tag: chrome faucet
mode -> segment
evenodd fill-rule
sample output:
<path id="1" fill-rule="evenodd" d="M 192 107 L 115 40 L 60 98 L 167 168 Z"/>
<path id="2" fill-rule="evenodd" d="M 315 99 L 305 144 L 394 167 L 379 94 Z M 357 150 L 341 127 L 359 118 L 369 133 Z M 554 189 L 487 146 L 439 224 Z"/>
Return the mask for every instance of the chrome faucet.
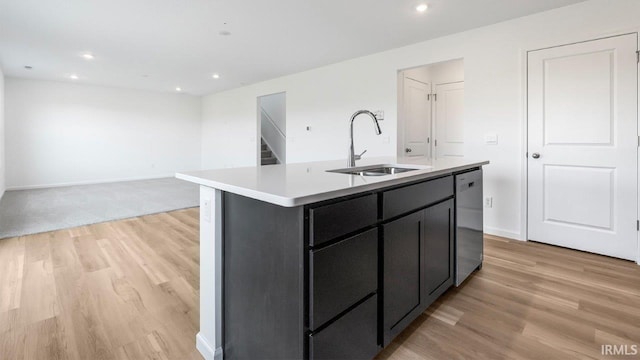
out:
<path id="1" fill-rule="evenodd" d="M 359 110 L 352 115 L 350 121 L 350 146 L 348 158 L 348 167 L 355 167 L 355 161 L 360 160 L 362 156 L 367 150 L 363 151 L 360 155 L 355 155 L 354 151 L 353 128 L 353 124 L 356 117 L 362 114 L 367 114 L 373 119 L 375 127 L 375 131 L 376 135 L 380 135 L 382 132 L 379 125 L 378 120 L 375 115 L 371 111 L 365 110 Z"/>

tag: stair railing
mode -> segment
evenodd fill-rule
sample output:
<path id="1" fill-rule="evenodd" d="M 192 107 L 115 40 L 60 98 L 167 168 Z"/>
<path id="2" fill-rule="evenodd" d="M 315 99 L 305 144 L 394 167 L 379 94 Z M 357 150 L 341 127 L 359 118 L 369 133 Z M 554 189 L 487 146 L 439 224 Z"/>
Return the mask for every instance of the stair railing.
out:
<path id="1" fill-rule="evenodd" d="M 286 136 L 283 131 L 279 128 L 275 122 L 264 109 L 260 108 L 261 114 L 261 134 L 262 138 L 277 159 L 279 163 L 284 164 L 286 161 Z"/>

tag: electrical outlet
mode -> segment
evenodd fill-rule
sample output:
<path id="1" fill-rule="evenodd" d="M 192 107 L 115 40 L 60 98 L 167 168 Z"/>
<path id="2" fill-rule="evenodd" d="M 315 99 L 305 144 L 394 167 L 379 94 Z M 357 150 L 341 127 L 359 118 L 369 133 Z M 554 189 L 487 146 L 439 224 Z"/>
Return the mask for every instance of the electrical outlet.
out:
<path id="1" fill-rule="evenodd" d="M 493 202 L 493 198 L 489 196 L 490 197 L 485 197 L 485 207 L 488 208 L 492 208 Z"/>
<path id="2" fill-rule="evenodd" d="M 377 120 L 380 121 L 384 120 L 384 111 L 382 110 L 378 110 L 374 112 L 374 114 Z"/>
<path id="3" fill-rule="evenodd" d="M 202 209 L 201 209 L 203 216 L 204 221 L 209 222 L 211 222 L 212 209 L 211 204 L 211 200 L 209 199 L 203 199 Z"/>

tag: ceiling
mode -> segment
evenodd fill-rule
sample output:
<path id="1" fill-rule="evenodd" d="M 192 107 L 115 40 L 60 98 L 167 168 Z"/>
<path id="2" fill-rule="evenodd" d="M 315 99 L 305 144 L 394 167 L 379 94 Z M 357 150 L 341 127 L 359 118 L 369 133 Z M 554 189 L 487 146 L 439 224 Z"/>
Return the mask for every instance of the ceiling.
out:
<path id="1" fill-rule="evenodd" d="M 311 1 L 289 0 L 52 0 L 0 0 L 0 62 L 7 76 L 53 80 L 172 92 L 179 86 L 185 93 L 200 95 L 241 86 L 417 42 L 579 2 L 584 0 L 425 0 L 430 9 L 423 13 L 416 12 L 417 0 L 329 0 Z M 81 55 L 88 51 L 96 57 L 87 61 Z M 214 73 L 220 74 L 219 80 L 211 78 Z M 77 74 L 78 80 L 70 79 L 71 74 Z M 226 31 L 232 35 L 219 35 Z"/>

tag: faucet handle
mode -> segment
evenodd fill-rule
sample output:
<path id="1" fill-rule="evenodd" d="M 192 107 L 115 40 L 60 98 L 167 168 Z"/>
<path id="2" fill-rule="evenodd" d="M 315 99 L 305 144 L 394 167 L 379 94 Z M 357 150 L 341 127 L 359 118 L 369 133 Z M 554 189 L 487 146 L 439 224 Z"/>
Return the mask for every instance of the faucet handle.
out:
<path id="1" fill-rule="evenodd" d="M 361 154 L 357 155 L 355 155 L 355 160 L 359 160 L 361 159 L 363 154 L 367 152 L 367 150 L 364 150 Z"/>

